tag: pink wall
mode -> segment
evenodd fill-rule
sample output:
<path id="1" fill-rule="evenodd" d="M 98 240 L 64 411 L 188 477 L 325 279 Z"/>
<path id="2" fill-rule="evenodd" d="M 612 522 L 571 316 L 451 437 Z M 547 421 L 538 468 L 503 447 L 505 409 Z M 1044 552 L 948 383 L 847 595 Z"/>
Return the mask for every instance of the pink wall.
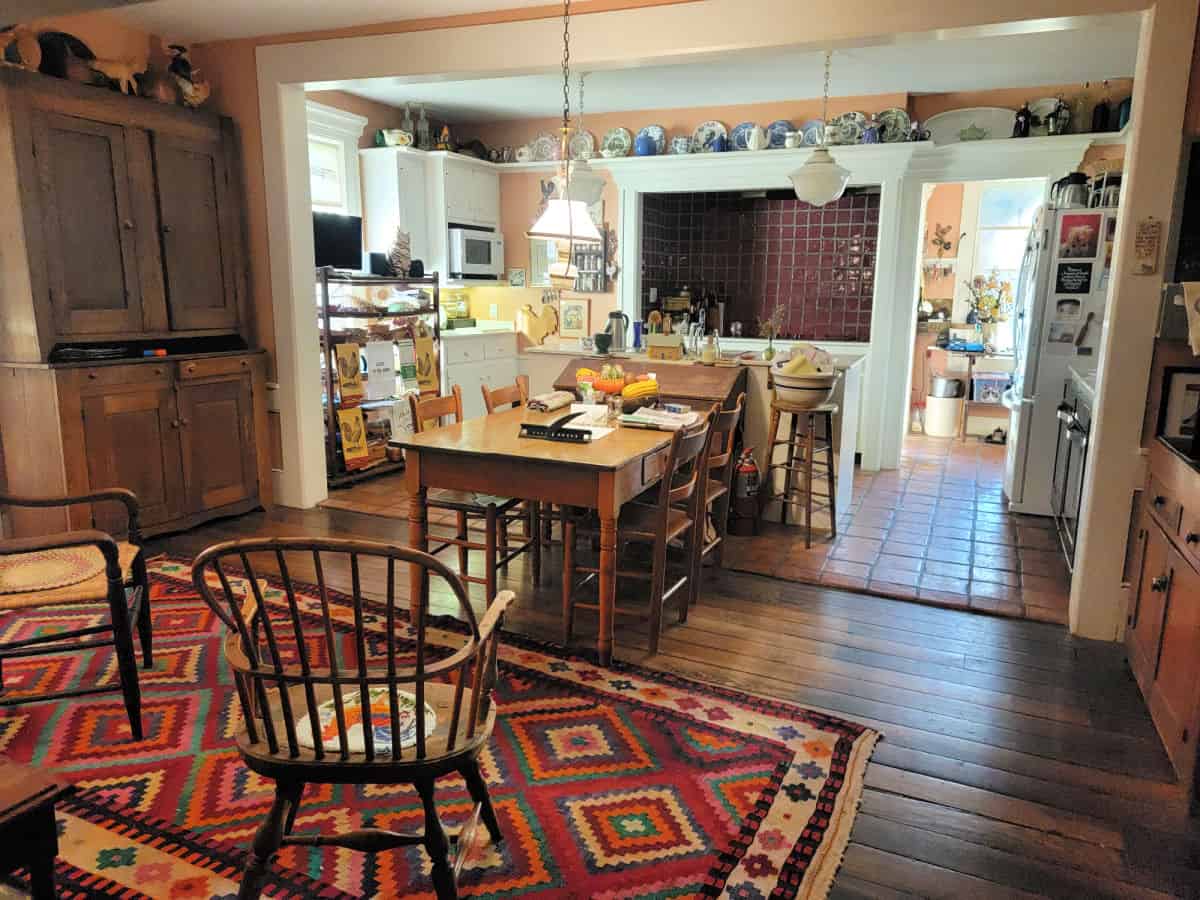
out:
<path id="1" fill-rule="evenodd" d="M 923 259 L 935 259 L 938 255 L 938 248 L 931 243 L 935 233 L 935 226 L 950 225 L 947 238 L 954 245 L 942 254 L 945 259 L 953 259 L 957 256 L 960 234 L 964 186 L 960 183 L 938 184 L 931 192 L 926 206 L 925 225 L 921 254 Z M 953 299 L 955 287 L 955 275 L 943 276 L 937 273 L 924 273 L 923 278 L 923 294 L 926 299 Z"/>

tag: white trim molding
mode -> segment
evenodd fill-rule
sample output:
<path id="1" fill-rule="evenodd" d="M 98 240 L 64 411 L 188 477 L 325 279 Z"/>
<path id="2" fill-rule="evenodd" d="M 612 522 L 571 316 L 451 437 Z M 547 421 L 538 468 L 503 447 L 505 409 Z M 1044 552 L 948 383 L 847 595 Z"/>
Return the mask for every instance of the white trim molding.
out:
<path id="1" fill-rule="evenodd" d="M 306 100 L 305 107 L 308 136 L 336 143 L 341 147 L 341 159 L 343 170 L 343 186 L 346 198 L 346 211 L 348 215 L 362 216 L 362 200 L 358 154 L 360 140 L 369 120 L 365 117 L 310 100 Z"/>

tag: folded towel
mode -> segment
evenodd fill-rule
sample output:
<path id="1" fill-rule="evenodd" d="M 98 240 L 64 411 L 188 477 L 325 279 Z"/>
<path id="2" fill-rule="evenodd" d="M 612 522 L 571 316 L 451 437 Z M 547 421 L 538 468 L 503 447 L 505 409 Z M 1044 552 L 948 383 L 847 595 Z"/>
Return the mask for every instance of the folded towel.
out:
<path id="1" fill-rule="evenodd" d="M 1200 355 L 1200 282 L 1184 282 L 1182 286 L 1187 320 L 1189 343 L 1193 354 Z"/>
<path id="2" fill-rule="evenodd" d="M 529 409 L 534 411 L 549 412 L 569 406 L 575 399 L 571 392 L 563 391 L 554 391 L 548 393 L 540 394 L 530 398 L 527 405 Z"/>

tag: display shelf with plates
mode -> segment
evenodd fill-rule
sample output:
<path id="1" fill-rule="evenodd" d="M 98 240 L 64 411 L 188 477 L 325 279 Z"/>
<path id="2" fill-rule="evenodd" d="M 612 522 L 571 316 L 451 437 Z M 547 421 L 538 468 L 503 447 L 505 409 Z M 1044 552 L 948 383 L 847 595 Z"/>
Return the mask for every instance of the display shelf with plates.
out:
<path id="1" fill-rule="evenodd" d="M 575 131 L 568 144 L 569 156 L 571 160 L 591 160 L 595 155 L 595 138 L 591 132 L 585 129 Z"/>
<path id="2" fill-rule="evenodd" d="M 661 125 L 646 125 L 638 131 L 636 140 L 645 137 L 649 138 L 653 143 L 655 150 L 655 155 L 664 155 L 666 148 L 666 134 L 665 130 Z"/>
<path id="3" fill-rule="evenodd" d="M 884 143 L 891 143 L 904 142 L 908 140 L 911 126 L 911 118 L 904 109 L 894 107 L 883 110 L 877 114 L 877 120 L 881 128 L 880 141 Z"/>
<path id="4" fill-rule="evenodd" d="M 730 133 L 729 142 L 730 149 L 738 151 L 749 149 L 748 144 L 748 138 L 751 131 L 756 127 L 756 123 L 752 122 L 742 122 L 735 126 Z"/>
<path id="5" fill-rule="evenodd" d="M 825 127 L 825 122 L 820 118 L 809 120 L 803 123 L 800 129 L 803 139 L 803 146 L 810 147 L 820 145 L 822 141 Z"/>
<path id="6" fill-rule="evenodd" d="M 930 138 L 935 144 L 942 145 L 956 143 L 965 140 L 971 141 L 1003 139 L 1011 138 L 1016 110 L 998 107 L 974 107 L 946 111 L 929 117 L 923 124 L 930 133 Z"/>
<path id="7" fill-rule="evenodd" d="M 531 152 L 531 160 L 540 162 L 558 160 L 561 154 L 561 141 L 560 137 L 549 132 L 540 132 L 528 145 Z"/>
<path id="8" fill-rule="evenodd" d="M 768 139 L 768 147 L 771 149 L 779 149 L 785 146 L 787 134 L 796 130 L 794 124 L 787 120 L 777 120 L 772 122 L 766 127 L 766 131 Z"/>

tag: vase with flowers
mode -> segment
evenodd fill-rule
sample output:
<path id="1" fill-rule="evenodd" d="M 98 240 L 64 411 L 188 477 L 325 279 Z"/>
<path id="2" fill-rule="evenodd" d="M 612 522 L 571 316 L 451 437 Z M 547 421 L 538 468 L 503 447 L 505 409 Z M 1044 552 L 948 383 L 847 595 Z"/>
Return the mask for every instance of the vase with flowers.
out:
<path id="1" fill-rule="evenodd" d="M 773 343 L 780 333 L 787 319 L 787 306 L 783 303 L 778 301 L 767 317 L 758 319 L 758 332 L 760 337 L 767 337 L 768 345 L 762 352 L 762 358 L 767 361 L 771 361 L 774 357 L 776 352 Z"/>
<path id="2" fill-rule="evenodd" d="M 1001 279 L 994 269 L 989 276 L 978 274 L 965 283 L 969 293 L 967 323 L 974 324 L 981 333 L 981 339 L 985 346 L 993 346 L 995 328 L 997 324 L 1007 321 L 1013 307 L 1012 285 L 1009 281 Z"/>

